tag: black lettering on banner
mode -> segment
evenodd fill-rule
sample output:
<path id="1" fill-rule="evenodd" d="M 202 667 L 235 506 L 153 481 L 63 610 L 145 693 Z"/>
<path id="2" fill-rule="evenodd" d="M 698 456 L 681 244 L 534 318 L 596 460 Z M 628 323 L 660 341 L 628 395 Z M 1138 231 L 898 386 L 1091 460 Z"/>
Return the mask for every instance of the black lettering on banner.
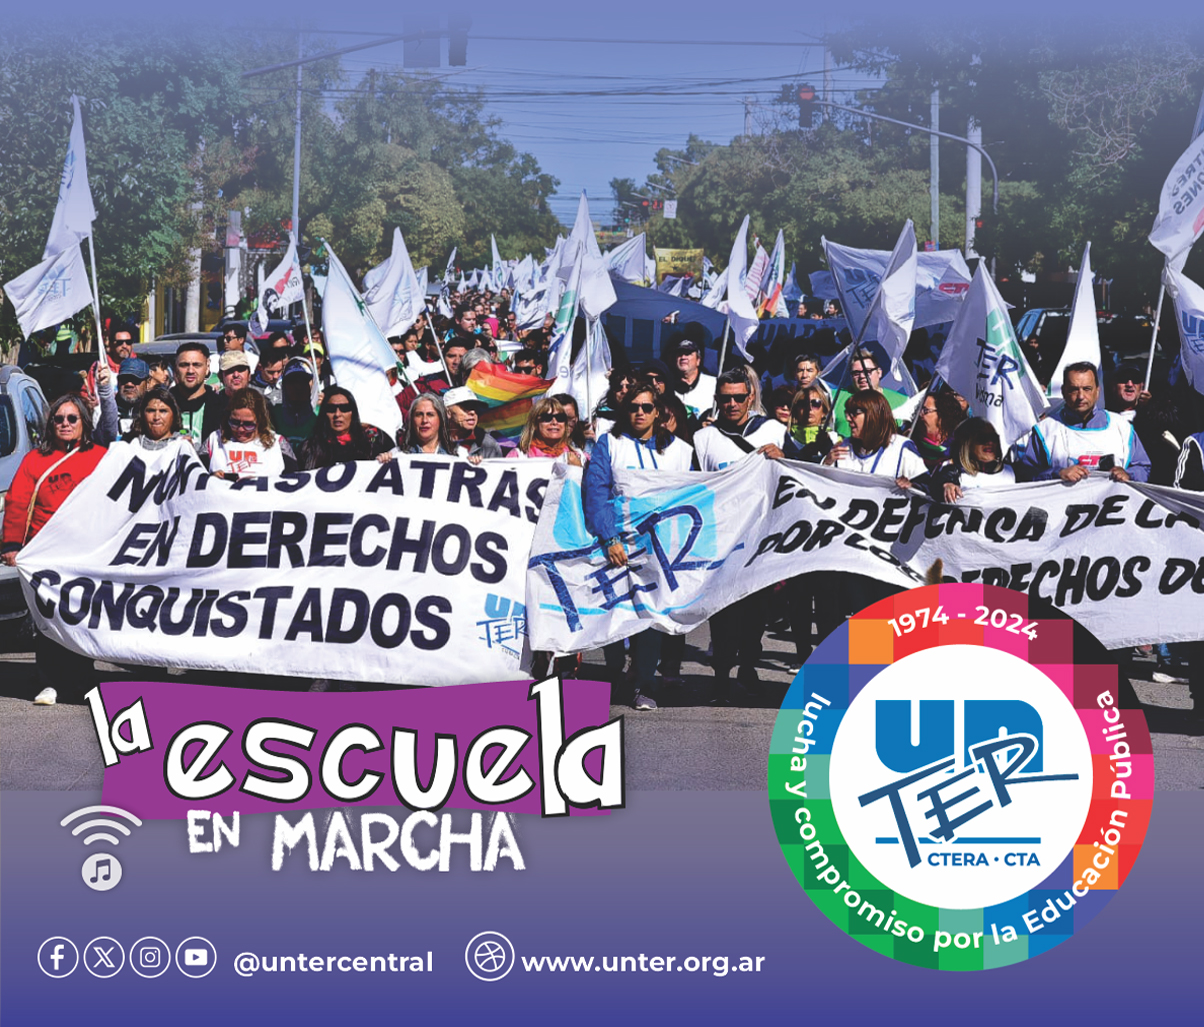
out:
<path id="1" fill-rule="evenodd" d="M 77 577 L 64 584 L 60 590 L 59 607 L 59 617 L 63 623 L 73 626 L 79 624 L 89 615 L 91 601 L 95 588 L 95 584 L 91 579 L 84 577 Z M 72 594 L 78 590 L 79 596 L 79 602 L 78 609 L 73 609 Z"/>
<path id="2" fill-rule="evenodd" d="M 508 542 L 505 536 L 499 533 L 487 531 L 478 536 L 475 543 L 475 553 L 483 563 L 473 562 L 471 569 L 472 575 L 478 581 L 488 584 L 500 582 L 505 576 L 507 569 L 507 562 L 501 554 L 508 550 Z"/>
<path id="3" fill-rule="evenodd" d="M 359 641 L 368 627 L 370 604 L 366 595 L 360 590 L 340 587 L 333 590 L 326 626 L 325 639 L 327 643 L 350 644 Z M 346 612 L 349 608 L 352 612 L 351 624 L 345 626 Z"/>
<path id="4" fill-rule="evenodd" d="M 301 544 L 308 531 L 308 521 L 306 515 L 298 511 L 276 510 L 272 514 L 268 543 L 268 567 L 280 568 L 282 555 L 287 554 L 290 566 L 294 568 L 304 566 L 305 560 Z"/>
<path id="5" fill-rule="evenodd" d="M 355 478 L 357 465 L 353 462 L 330 465 L 317 470 L 315 476 L 315 481 L 319 489 L 327 493 L 332 493 L 340 491 L 350 485 Z"/>
<path id="6" fill-rule="evenodd" d="M 357 566 L 370 567 L 378 565 L 385 557 L 388 550 L 384 545 L 378 544 L 370 552 L 365 549 L 365 535 L 371 528 L 381 533 L 389 531 L 389 525 L 386 518 L 378 514 L 369 514 L 356 520 L 350 535 L 349 550 L 352 563 Z"/>
<path id="7" fill-rule="evenodd" d="M 462 525 L 450 524 L 441 528 L 435 536 L 431 551 L 431 563 L 438 573 L 447 576 L 459 575 L 466 567 L 471 554 L 471 535 Z M 449 546 L 454 554 L 454 558 L 448 555 Z"/>
<path id="8" fill-rule="evenodd" d="M 216 606 L 217 615 L 229 619 L 229 623 L 214 618 L 209 624 L 213 635 L 223 638 L 235 637 L 243 632 L 247 626 L 249 615 L 243 603 L 250 600 L 252 596 L 250 591 L 239 590 L 230 592 L 218 599 Z"/>
<path id="9" fill-rule="evenodd" d="M 205 637 L 209 632 L 209 622 L 213 605 L 216 601 L 220 593 L 215 589 L 206 589 L 197 610 L 194 622 L 193 637 Z"/>
<path id="10" fill-rule="evenodd" d="M 290 586 L 269 586 L 257 589 L 254 593 L 254 598 L 263 600 L 264 604 L 259 633 L 259 639 L 268 639 L 272 637 L 274 630 L 277 607 L 280 600 L 290 598 L 294 589 Z"/>
<path id="11" fill-rule="evenodd" d="M 393 495 L 398 496 L 404 495 L 403 479 L 400 466 L 398 461 L 394 460 L 381 465 L 371 481 L 365 489 L 365 493 L 374 493 L 383 489 L 388 489 Z"/>
<path id="12" fill-rule="evenodd" d="M 180 588 L 172 586 L 168 588 L 163 602 L 160 606 L 159 625 L 166 636 L 179 636 L 187 633 L 192 626 L 197 607 L 204 594 L 200 589 L 192 589 L 191 594 L 179 619 L 173 621 L 171 617 L 172 608 L 180 596 Z"/>
<path id="13" fill-rule="evenodd" d="M 414 573 L 424 573 L 429 559 L 435 526 L 434 521 L 424 520 L 418 538 L 411 539 L 408 535 L 410 521 L 409 517 L 398 517 L 395 522 L 392 541 L 386 566 L 390 571 L 399 570 L 403 554 L 410 553 L 414 554 L 413 569 Z"/>
<path id="14" fill-rule="evenodd" d="M 268 477 L 243 477 L 236 481 L 231 486 L 231 491 L 243 491 L 250 490 L 262 493 L 268 492 L 270 487 L 271 481 Z"/>
<path id="15" fill-rule="evenodd" d="M 521 517 L 522 513 L 520 508 L 519 489 L 517 474 L 513 469 L 504 469 L 501 474 L 488 505 L 488 510 L 492 513 L 504 508 L 514 517 Z"/>
<path id="16" fill-rule="evenodd" d="M 152 539 L 159 532 L 160 522 L 149 522 L 137 523 L 131 528 L 113 560 L 108 566 L 136 565 Z"/>
<path id="17" fill-rule="evenodd" d="M 349 532 L 339 532 L 334 529 L 350 525 L 354 519 L 351 513 L 343 513 L 318 512 L 314 515 L 308 562 L 308 566 L 344 566 L 346 562 L 346 553 L 327 553 L 329 547 L 345 547 L 349 537 Z"/>
<path id="18" fill-rule="evenodd" d="M 268 533 L 267 529 L 260 531 L 253 530 L 256 525 L 269 525 L 272 515 L 267 511 L 235 512 L 232 516 L 226 567 L 239 569 L 267 567 L 268 563 L 267 553 L 251 554 L 246 552 L 247 547 L 268 546 Z"/>
<path id="19" fill-rule="evenodd" d="M 1116 590 L 1117 598 L 1128 598 L 1140 592 L 1142 588 L 1142 582 L 1138 576 L 1151 568 L 1151 560 L 1142 554 L 1128 558 L 1123 567 L 1122 572 L 1125 584 Z"/>
<path id="20" fill-rule="evenodd" d="M 153 632 L 156 628 L 159 609 L 163 601 L 165 593 L 162 588 L 154 584 L 141 587 L 129 601 L 126 608 L 126 618 L 131 627 L 138 629 L 144 629 Z"/>
<path id="21" fill-rule="evenodd" d="M 382 648 L 397 648 L 405 639 L 410 625 L 410 606 L 406 597 L 397 593 L 387 593 L 378 599 L 372 610 L 370 618 L 370 633 L 375 644 Z M 395 611 L 391 630 L 386 630 L 386 617 L 391 611 Z"/>
<path id="22" fill-rule="evenodd" d="M 39 612 L 44 618 L 49 619 L 53 616 L 56 605 L 54 601 L 45 599 L 41 592 L 43 584 L 52 589 L 58 586 L 61 581 L 61 577 L 57 572 L 50 570 L 41 570 L 33 573 L 30 582 L 31 588 L 35 596 L 35 603 Z"/>
<path id="23" fill-rule="evenodd" d="M 1190 583 L 1193 592 L 1200 593 L 1204 592 L 1204 558 L 1197 563 L 1187 559 L 1172 557 L 1168 558 L 1159 582 L 1159 593 L 1165 595 L 1174 594 Z"/>
<path id="24" fill-rule="evenodd" d="M 469 505 L 473 508 L 482 508 L 481 485 L 488 479 L 489 473 L 485 468 L 466 462 L 457 462 L 452 468 L 448 491 L 448 502 L 459 503 L 462 491 L 467 493 Z"/>
<path id="25" fill-rule="evenodd" d="M 214 512 L 200 512 L 196 517 L 188 556 L 186 560 L 186 568 L 215 566 L 222 560 L 230 531 L 226 519 L 222 514 Z M 213 535 L 211 549 L 205 550 L 208 540 L 207 536 L 211 530 Z"/>
<path id="26" fill-rule="evenodd" d="M 89 630 L 95 630 L 100 626 L 102 610 L 106 616 L 109 630 L 119 630 L 124 624 L 126 607 L 137 586 L 132 583 L 124 583 L 120 596 L 114 596 L 115 583 L 108 579 L 99 584 L 93 596 L 91 606 L 91 616 L 88 624 Z"/>
<path id="27" fill-rule="evenodd" d="M 294 641 L 303 632 L 309 634 L 311 642 L 323 642 L 321 588 L 311 586 L 304 594 L 285 635 L 285 641 Z"/>
<path id="28" fill-rule="evenodd" d="M 417 623 L 431 630 L 431 635 L 415 630 L 411 635 L 411 641 L 416 648 L 431 651 L 443 648 L 449 640 L 451 631 L 450 624 L 442 618 L 437 616 L 437 613 L 449 614 L 453 611 L 451 602 L 443 596 L 428 596 L 419 600 L 415 607 L 414 616 Z"/>
<path id="29" fill-rule="evenodd" d="M 526 492 L 526 497 L 530 504 L 526 510 L 526 515 L 529 522 L 536 523 L 545 498 L 545 491 L 549 480 L 545 478 L 539 478 L 531 481 L 528 485 Z"/>
<path id="30" fill-rule="evenodd" d="M 311 477 L 311 472 L 305 471 L 297 471 L 283 474 L 272 480 L 275 491 L 289 494 L 297 492 L 309 484 Z"/>
<path id="31" fill-rule="evenodd" d="M 855 532 L 867 529 L 877 520 L 879 510 L 877 502 L 863 498 L 853 498 L 849 503 L 845 511 L 838 519 Z"/>
<path id="32" fill-rule="evenodd" d="M 137 513 L 153 494 L 155 505 L 161 505 L 177 493 L 185 491 L 189 478 L 199 473 L 203 475 L 199 482 L 204 483 L 203 468 L 197 458 L 179 454 L 173 466 L 159 471 L 147 479 L 147 466 L 141 457 L 135 456 L 126 464 L 107 494 L 108 498 L 117 502 L 128 488 L 129 494 L 127 506 L 130 513 Z"/>
<path id="33" fill-rule="evenodd" d="M 879 541 L 888 542 L 893 542 L 898 539 L 900 531 L 891 528 L 900 528 L 906 522 L 906 516 L 900 512 L 911 505 L 911 497 L 888 497 L 883 501 L 882 512 L 871 533 L 871 537 Z"/>
<path id="34" fill-rule="evenodd" d="M 435 484 L 435 479 L 438 472 L 449 470 L 450 464 L 440 461 L 424 461 L 413 465 L 418 467 L 421 475 L 419 492 L 420 498 L 429 499 L 433 497 Z"/>

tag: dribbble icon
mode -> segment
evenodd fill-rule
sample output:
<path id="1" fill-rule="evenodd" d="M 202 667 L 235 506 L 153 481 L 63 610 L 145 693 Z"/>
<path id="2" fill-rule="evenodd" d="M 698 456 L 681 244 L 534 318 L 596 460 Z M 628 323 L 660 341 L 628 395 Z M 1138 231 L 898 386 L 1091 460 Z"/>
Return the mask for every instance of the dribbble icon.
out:
<path id="1" fill-rule="evenodd" d="M 119 834 L 130 837 L 131 829 L 114 817 L 124 817 L 135 827 L 142 827 L 142 821 L 133 814 L 118 807 L 97 805 L 82 808 L 71 813 L 60 821 L 60 826 L 67 827 L 75 821 L 96 814 L 103 815 L 95 819 L 86 819 L 70 829 L 73 836 L 84 835 L 83 842 L 85 846 L 98 842 L 107 842 L 116 847 L 120 842 Z M 84 882 L 91 890 L 102 891 L 111 890 L 121 881 L 122 867 L 115 854 L 98 851 L 87 856 L 81 869 L 81 875 Z"/>

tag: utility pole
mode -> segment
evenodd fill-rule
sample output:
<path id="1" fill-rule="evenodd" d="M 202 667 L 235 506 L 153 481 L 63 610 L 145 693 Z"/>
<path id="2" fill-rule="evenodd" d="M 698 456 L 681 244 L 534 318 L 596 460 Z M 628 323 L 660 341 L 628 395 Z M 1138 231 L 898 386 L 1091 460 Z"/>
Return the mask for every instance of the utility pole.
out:
<path id="1" fill-rule="evenodd" d="M 968 260 L 977 256 L 974 246 L 977 222 L 982 210 L 981 183 L 981 154 L 971 146 L 967 146 L 966 155 L 966 216 L 965 255 Z M 970 116 L 967 130 L 967 138 L 973 143 L 981 145 L 982 137 L 982 129 L 975 116 Z"/>
<path id="2" fill-rule="evenodd" d="M 825 43 L 823 54 L 823 100 L 829 103 L 832 99 L 833 87 L 833 79 L 830 52 Z M 821 108 L 821 120 L 828 121 L 829 113 L 827 107 L 825 106 Z"/>
<path id="3" fill-rule="evenodd" d="M 751 138 L 751 119 L 752 105 L 754 101 L 753 97 L 747 96 L 743 99 L 744 109 L 744 127 L 743 132 L 744 140 L 747 141 Z"/>
<path id="4" fill-rule="evenodd" d="M 294 157 L 291 228 L 295 238 L 300 241 L 299 204 L 299 185 L 301 161 L 302 95 L 302 84 L 303 36 L 298 29 L 298 63 L 296 67 L 296 91 Z"/>
<path id="5" fill-rule="evenodd" d="M 939 194 L 939 135 L 930 134 L 930 238 L 939 249 L 940 228 Z M 933 90 L 930 97 L 930 126 L 934 133 L 939 132 L 940 128 L 939 121 L 940 93 L 938 88 Z"/>

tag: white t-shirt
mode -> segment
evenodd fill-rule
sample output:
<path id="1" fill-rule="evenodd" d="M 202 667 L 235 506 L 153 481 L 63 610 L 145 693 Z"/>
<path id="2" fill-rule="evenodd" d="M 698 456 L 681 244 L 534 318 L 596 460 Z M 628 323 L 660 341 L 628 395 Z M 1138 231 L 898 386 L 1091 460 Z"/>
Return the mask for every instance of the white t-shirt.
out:
<path id="1" fill-rule="evenodd" d="M 992 474 L 983 472 L 972 474 L 963 470 L 960 476 L 959 484 L 963 491 L 973 488 L 982 488 L 989 489 L 1009 486 L 1016 483 L 1015 473 L 1012 467 L 1005 464 L 998 472 Z"/>
<path id="2" fill-rule="evenodd" d="M 686 391 L 676 393 L 686 407 L 687 412 L 699 419 L 713 410 L 717 379 L 713 376 L 701 371 L 692 388 Z"/>
<path id="3" fill-rule="evenodd" d="M 912 441 L 900 435 L 896 434 L 891 436 L 887 443 L 882 449 L 858 455 L 850 446 L 849 455 L 834 465 L 841 469 L 895 478 L 904 477 L 912 480 L 927 473 L 928 468 Z"/>
<path id="4" fill-rule="evenodd" d="M 267 449 L 257 436 L 247 442 L 223 441 L 220 431 L 213 431 L 205 442 L 205 450 L 209 457 L 210 472 L 224 472 L 246 477 L 276 476 L 284 473 L 284 456 L 279 440 Z"/>
<path id="5" fill-rule="evenodd" d="M 786 426 L 775 419 L 763 418 L 760 424 L 742 437 L 750 449 L 744 449 L 715 425 L 711 425 L 697 432 L 694 437 L 694 448 L 697 454 L 700 468 L 705 471 L 720 470 L 743 459 L 750 453 L 767 444 L 772 444 L 782 448 L 786 438 Z"/>

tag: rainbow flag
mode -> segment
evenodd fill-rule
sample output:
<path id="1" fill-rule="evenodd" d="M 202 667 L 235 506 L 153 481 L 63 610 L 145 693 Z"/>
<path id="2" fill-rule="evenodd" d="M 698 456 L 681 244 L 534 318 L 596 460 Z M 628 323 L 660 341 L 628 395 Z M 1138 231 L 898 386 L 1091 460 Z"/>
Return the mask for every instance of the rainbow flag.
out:
<path id="1" fill-rule="evenodd" d="M 517 439 L 526 424 L 534 404 L 532 398 L 522 398 L 486 410 L 481 413 L 479 424 L 484 430 L 500 437 Z M 474 375 L 478 369 L 474 368 Z"/>
<path id="2" fill-rule="evenodd" d="M 555 379 L 547 380 L 534 376 L 516 373 L 502 365 L 482 362 L 474 367 L 466 383 L 467 387 L 490 408 L 507 407 L 513 405 L 518 401 L 528 401 L 545 393 L 555 384 Z M 488 428 L 487 418 L 492 409 L 482 418 L 481 423 Z"/>

